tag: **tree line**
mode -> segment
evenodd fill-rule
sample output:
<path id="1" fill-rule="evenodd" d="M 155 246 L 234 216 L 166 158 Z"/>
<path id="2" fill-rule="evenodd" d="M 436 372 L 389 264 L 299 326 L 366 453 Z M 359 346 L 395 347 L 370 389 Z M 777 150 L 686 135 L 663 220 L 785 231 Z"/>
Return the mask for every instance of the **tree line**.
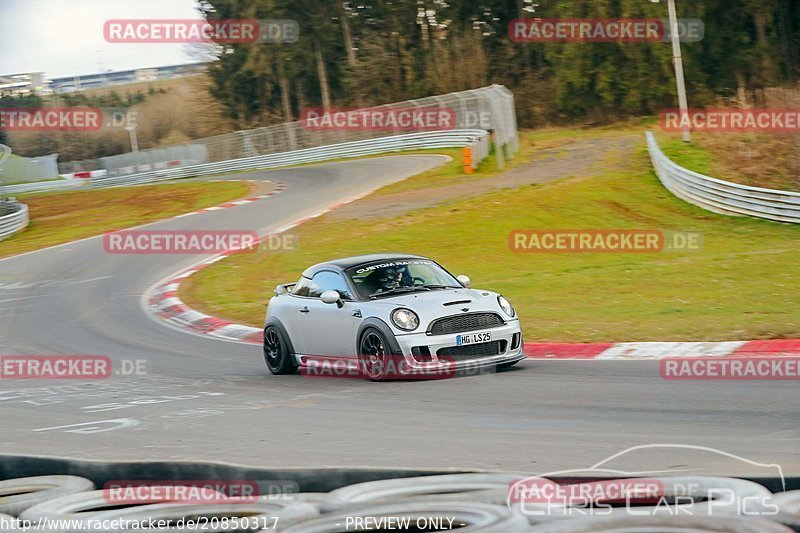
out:
<path id="1" fill-rule="evenodd" d="M 567 123 L 606 123 L 632 116 L 651 115 L 676 104 L 671 44 L 662 42 L 617 43 L 599 42 L 541 43 L 514 43 L 507 32 L 510 21 L 521 18 L 573 19 L 578 18 L 667 18 L 666 1 L 628 0 L 448 0 L 199 0 L 198 10 L 209 19 L 294 19 L 300 25 L 300 37 L 296 43 L 203 45 L 189 48 L 194 60 L 210 61 L 206 78 L 191 84 L 190 94 L 165 94 L 163 89 L 121 96 L 112 91 L 104 96 L 64 95 L 50 98 L 53 105 L 133 106 L 143 112 L 139 138 L 140 148 L 169 145 L 209 135 L 298 119 L 305 108 L 362 107 L 469 89 L 496 83 L 506 85 L 515 93 L 519 126 L 528 128 Z M 702 41 L 682 43 L 690 106 L 758 104 L 759 91 L 774 87 L 796 87 L 800 74 L 800 2 L 793 0 L 676 0 L 679 18 L 701 19 L 706 29 Z M 125 131 L 102 135 L 13 133 L 7 136 L 0 129 L 0 143 L 12 144 L 17 153 L 34 156 L 58 150 L 62 161 L 93 158 L 129 150 Z M 38 107 L 43 101 L 36 95 L 0 101 L 3 107 Z"/>
<path id="2" fill-rule="evenodd" d="M 300 40 L 290 44 L 241 44 L 221 46 L 218 60 L 210 65 L 213 94 L 239 128 L 296 119 L 303 108 L 372 105 L 479 87 L 493 83 L 505 84 L 515 93 L 520 125 L 526 128 L 569 121 L 608 122 L 629 116 L 655 114 L 676 104 L 671 44 L 659 42 L 624 43 L 586 42 L 556 43 L 513 43 L 508 34 L 508 22 L 520 18 L 667 18 L 667 4 L 642 0 L 523 0 L 202 0 L 199 9 L 208 19 L 294 19 L 300 24 Z M 722 98 L 739 99 L 759 88 L 794 84 L 800 76 L 800 2 L 793 0 L 677 0 L 678 17 L 700 19 L 706 28 L 702 41 L 682 44 L 691 107 L 712 104 Z"/>

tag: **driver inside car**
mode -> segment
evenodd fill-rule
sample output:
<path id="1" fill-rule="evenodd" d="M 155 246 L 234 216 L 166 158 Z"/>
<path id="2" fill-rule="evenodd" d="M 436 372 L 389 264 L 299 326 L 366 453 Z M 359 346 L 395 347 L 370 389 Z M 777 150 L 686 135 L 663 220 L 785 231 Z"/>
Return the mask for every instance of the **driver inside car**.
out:
<path id="1" fill-rule="evenodd" d="M 404 287 L 411 287 L 414 283 L 413 278 L 405 265 L 400 267 L 389 267 L 374 271 L 364 280 L 364 284 L 372 294 L 380 292 L 390 291 L 397 288 Z"/>

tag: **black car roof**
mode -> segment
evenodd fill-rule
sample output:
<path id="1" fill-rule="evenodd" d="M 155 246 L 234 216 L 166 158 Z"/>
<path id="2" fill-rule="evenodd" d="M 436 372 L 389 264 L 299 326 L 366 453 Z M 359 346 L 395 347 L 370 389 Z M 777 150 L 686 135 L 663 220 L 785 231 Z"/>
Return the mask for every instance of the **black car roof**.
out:
<path id="1" fill-rule="evenodd" d="M 320 263 L 310 267 L 303 272 L 303 276 L 308 278 L 312 277 L 321 270 L 332 270 L 341 271 L 361 265 L 379 262 L 386 262 L 401 259 L 429 259 L 420 255 L 397 253 L 382 253 L 380 254 L 372 254 L 348 257 Z"/>

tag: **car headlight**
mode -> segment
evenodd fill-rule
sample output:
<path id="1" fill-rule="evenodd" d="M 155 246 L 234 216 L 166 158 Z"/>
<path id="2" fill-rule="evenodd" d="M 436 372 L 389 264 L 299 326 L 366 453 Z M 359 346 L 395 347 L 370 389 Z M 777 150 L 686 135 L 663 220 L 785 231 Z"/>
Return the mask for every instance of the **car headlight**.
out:
<path id="1" fill-rule="evenodd" d="M 513 318 L 516 315 L 515 310 L 511 303 L 503 296 L 498 296 L 497 300 L 499 305 L 504 312 L 509 316 Z"/>
<path id="2" fill-rule="evenodd" d="M 409 309 L 399 308 L 392 312 L 391 317 L 393 324 L 398 328 L 405 331 L 412 331 L 418 328 L 420 323 L 418 315 Z"/>

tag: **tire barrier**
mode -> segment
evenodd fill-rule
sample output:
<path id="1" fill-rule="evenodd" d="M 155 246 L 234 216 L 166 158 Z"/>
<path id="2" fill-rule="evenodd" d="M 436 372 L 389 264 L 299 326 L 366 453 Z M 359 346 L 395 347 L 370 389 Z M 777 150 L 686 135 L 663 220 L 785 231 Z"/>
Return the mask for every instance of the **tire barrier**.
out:
<path id="1" fill-rule="evenodd" d="M 674 502 L 669 508 L 662 504 L 637 506 L 635 511 L 655 515 L 682 512 L 692 516 L 705 515 L 735 515 L 739 511 L 738 507 L 742 501 L 764 501 L 770 498 L 771 492 L 760 484 L 745 480 L 712 476 L 648 476 L 647 480 L 656 483 L 660 487 L 659 496 Z M 545 503 L 526 503 L 522 504 L 509 502 L 511 507 L 522 511 L 529 516 L 531 523 L 544 522 L 554 520 L 569 520 L 576 515 L 580 517 L 581 504 L 573 507 L 562 505 L 555 505 L 551 502 Z M 612 507 L 603 511 L 611 516 L 619 516 L 623 519 L 628 518 L 629 510 L 625 507 Z M 513 486 L 508 494 L 516 493 Z M 715 498 L 710 498 L 709 494 L 714 494 Z M 524 484 L 525 480 L 519 482 Z"/>
<path id="2" fill-rule="evenodd" d="M 254 503 L 181 504 L 157 504 L 101 513 L 95 519 L 113 521 L 117 520 L 140 521 L 164 521 L 172 525 L 159 531 L 196 531 L 201 530 L 210 533 L 218 533 L 238 531 L 265 531 L 274 530 L 276 526 L 281 528 L 313 519 L 319 516 L 318 508 L 314 505 L 293 500 L 284 500 L 266 497 Z M 185 524 L 192 520 L 195 524 L 204 522 L 207 518 L 208 523 L 201 528 Z M 117 533 L 117 531 L 104 530 L 92 533 Z"/>
<path id="3" fill-rule="evenodd" d="M 0 532 L 15 532 L 19 531 L 15 523 L 15 518 L 10 515 L 0 513 Z"/>
<path id="4" fill-rule="evenodd" d="M 216 491 L 209 491 L 205 496 L 215 496 L 211 503 L 189 503 L 177 501 L 161 501 L 157 503 L 134 502 L 122 503 L 111 497 L 107 490 L 93 490 L 86 492 L 66 495 L 34 505 L 19 514 L 19 518 L 34 523 L 45 520 L 52 524 L 75 524 L 82 520 L 86 523 L 119 522 L 164 521 L 172 524 L 180 521 L 197 520 L 205 516 L 215 516 L 218 520 L 224 517 L 247 517 L 251 523 L 266 525 L 270 520 L 276 520 L 283 524 L 289 524 L 316 517 L 319 513 L 316 505 L 301 501 L 301 497 L 291 498 L 260 497 L 254 501 L 246 500 L 237 501 Z M 119 529 L 101 528 L 79 528 L 67 525 L 63 528 L 49 527 L 55 533 L 115 533 Z M 168 494 L 178 494 L 176 490 L 187 486 L 178 484 L 173 486 L 163 485 L 148 485 L 148 492 Z M 211 533 L 239 530 L 222 524 L 217 527 L 208 525 L 202 529 Z M 169 527 L 166 531 L 192 530 L 184 527 Z"/>
<path id="5" fill-rule="evenodd" d="M 441 499 L 482 502 L 505 505 L 510 485 L 527 476 L 518 474 L 499 474 L 462 474 L 392 479 L 368 482 L 352 485 L 331 491 L 329 499 L 320 502 L 320 509 L 324 512 L 336 511 L 360 504 L 395 503 L 399 500 L 406 501 Z"/>
<path id="6" fill-rule="evenodd" d="M 788 492 L 776 494 L 761 506 L 761 510 L 766 514 L 771 514 L 770 519 L 790 527 L 795 531 L 800 532 L 800 489 Z"/>
<path id="7" fill-rule="evenodd" d="M 131 530 L 130 525 L 157 522 L 164 524 L 151 531 L 196 531 L 200 522 L 209 533 L 240 531 L 273 531 L 293 533 L 323 533 L 339 531 L 460 529 L 466 532 L 531 532 L 538 533 L 675 531 L 720 532 L 781 532 L 800 531 L 800 490 L 773 493 L 763 485 L 749 480 L 714 476 L 658 476 L 645 478 L 658 484 L 658 499 L 669 505 L 655 505 L 651 500 L 629 508 L 618 502 L 601 513 L 587 515 L 587 508 L 576 504 L 570 513 L 553 512 L 552 505 L 547 516 L 530 512 L 540 503 L 525 507 L 518 501 L 509 501 L 518 484 L 533 479 L 544 479 L 565 488 L 578 481 L 560 478 L 537 478 L 511 473 L 469 473 L 396 477 L 351 483 L 364 473 L 350 478 L 350 484 L 324 492 L 292 492 L 240 499 L 211 490 L 221 497 L 199 502 L 162 500 L 127 501 L 111 498 L 107 490 L 95 490 L 95 485 L 104 485 L 109 478 L 62 475 L 27 477 L 0 481 L 0 531 L 38 530 L 60 533 L 117 533 Z M 185 487 L 185 481 L 153 482 L 149 489 Z M 292 484 L 299 489 L 320 485 L 317 480 Z M 343 481 L 348 476 L 336 471 L 332 476 Z M 756 502 L 745 511 L 740 502 Z M 288 481 L 290 477 L 274 476 L 274 480 Z M 323 469 L 316 474 L 320 479 L 326 475 Z M 249 471 L 250 479 L 257 478 L 255 471 Z M 180 479 L 180 470 L 174 469 L 173 474 Z M 610 482 L 599 477 L 595 481 Z"/>
<path id="8" fill-rule="evenodd" d="M 81 492 L 58 497 L 37 504 L 19 513 L 21 519 L 34 521 L 38 519 L 59 520 L 68 520 L 84 518 L 93 518 L 111 508 L 119 507 L 121 504 L 110 500 L 108 492 L 104 490 L 93 490 L 86 492 Z M 151 487 L 155 489 L 168 489 L 172 487 L 162 485 Z"/>
<path id="9" fill-rule="evenodd" d="M 41 516 L 68 517 L 80 513 L 81 517 L 97 512 L 101 512 L 106 508 L 117 507 L 121 504 L 113 501 L 107 490 L 91 490 L 58 497 L 40 503 L 31 507 L 20 513 L 20 517 Z M 181 485 L 170 486 L 161 484 L 157 484 L 147 486 L 151 492 L 162 491 L 166 494 L 173 488 L 181 487 Z M 214 495 L 225 496 L 216 491 L 209 491 Z M 163 503 L 169 503 L 169 499 L 165 499 Z"/>
<path id="10" fill-rule="evenodd" d="M 52 476 L 43 476 L 20 478 L 0 481 L 0 513 L 16 516 L 25 510 L 38 504 L 52 500 L 62 496 L 90 491 L 95 488 L 93 482 L 82 477 L 56 475 Z"/>

